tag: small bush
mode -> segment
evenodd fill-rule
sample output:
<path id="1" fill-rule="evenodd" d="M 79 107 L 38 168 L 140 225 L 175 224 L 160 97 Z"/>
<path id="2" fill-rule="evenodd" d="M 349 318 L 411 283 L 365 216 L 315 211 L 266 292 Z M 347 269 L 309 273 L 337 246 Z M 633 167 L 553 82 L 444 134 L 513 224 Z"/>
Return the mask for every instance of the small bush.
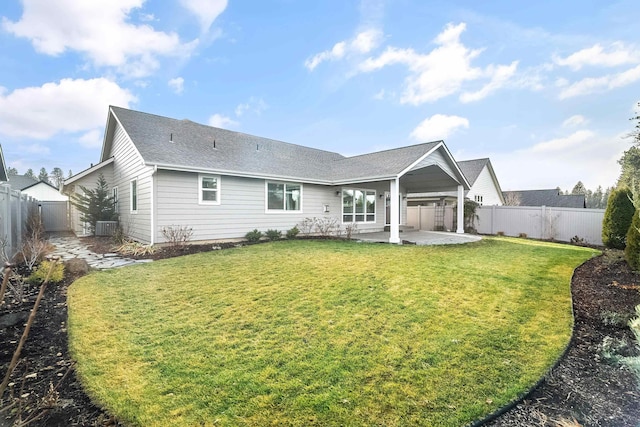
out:
<path id="1" fill-rule="evenodd" d="M 358 227 L 356 223 L 352 223 L 345 225 L 345 235 L 346 239 L 350 240 L 351 239 L 353 234 L 357 232 Z"/>
<path id="2" fill-rule="evenodd" d="M 300 231 L 297 226 L 294 226 L 294 227 L 286 231 L 286 235 L 287 239 L 295 239 L 300 232 Z"/>
<path id="3" fill-rule="evenodd" d="M 310 235 L 313 230 L 315 226 L 315 224 L 316 218 L 306 218 L 299 224 L 299 228 L 303 235 L 307 236 Z"/>
<path id="4" fill-rule="evenodd" d="M 282 237 L 282 232 L 278 230 L 272 229 L 270 229 L 265 232 L 266 237 L 270 240 L 273 241 L 275 241 L 280 240 Z"/>
<path id="5" fill-rule="evenodd" d="M 630 267 L 635 270 L 638 270 L 640 266 L 640 211 L 636 210 L 632 218 L 631 224 L 628 229 L 625 239 L 626 243 L 625 252 L 625 257 Z"/>
<path id="6" fill-rule="evenodd" d="M 314 226 L 318 234 L 323 237 L 328 237 L 332 235 L 337 232 L 339 228 L 338 219 L 334 217 L 324 217 L 320 218 L 314 218 L 315 222 Z"/>
<path id="7" fill-rule="evenodd" d="M 49 261 L 43 261 L 29 276 L 27 279 L 28 283 L 37 284 L 43 283 L 49 273 L 50 269 L 52 269 L 49 278 L 49 283 L 57 283 L 62 281 L 64 277 L 64 265 L 61 263 L 56 263 Z"/>
<path id="8" fill-rule="evenodd" d="M 602 225 L 602 240 L 606 247 L 617 249 L 625 249 L 626 243 L 626 238 L 635 210 L 632 200 L 632 194 L 629 189 L 623 188 L 624 189 L 614 190 L 609 197 Z"/>
<path id="9" fill-rule="evenodd" d="M 165 226 L 161 228 L 162 235 L 171 247 L 181 247 L 187 244 L 191 239 L 193 235 L 193 227 L 183 226 L 171 225 L 169 226 Z"/>
<path id="10" fill-rule="evenodd" d="M 526 238 L 529 236 L 525 233 L 519 233 L 518 236 L 520 238 Z"/>
<path id="11" fill-rule="evenodd" d="M 498 236 L 502 236 L 501 237 L 505 236 L 505 232 L 503 231 L 499 231 L 495 234 Z"/>
<path id="12" fill-rule="evenodd" d="M 254 230 L 247 233 L 246 233 L 245 237 L 250 243 L 254 243 L 259 242 L 263 234 L 262 232 L 256 229 L 254 229 Z"/>
<path id="13" fill-rule="evenodd" d="M 579 237 L 579 236 L 576 235 L 570 239 L 570 243 L 572 244 L 579 245 L 583 245 L 587 243 L 584 239 Z"/>

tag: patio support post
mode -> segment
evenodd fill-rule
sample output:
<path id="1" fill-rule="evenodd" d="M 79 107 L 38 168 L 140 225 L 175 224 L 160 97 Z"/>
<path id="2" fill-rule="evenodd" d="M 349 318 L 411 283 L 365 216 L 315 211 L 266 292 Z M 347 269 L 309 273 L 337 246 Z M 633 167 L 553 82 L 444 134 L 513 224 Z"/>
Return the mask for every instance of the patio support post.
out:
<path id="1" fill-rule="evenodd" d="M 389 242 L 391 243 L 400 244 L 401 242 L 399 235 L 400 216 L 399 213 L 400 206 L 399 205 L 399 178 L 394 179 L 390 180 L 390 233 Z"/>
<path id="2" fill-rule="evenodd" d="M 457 198 L 457 229 L 455 233 L 464 234 L 464 189 L 463 185 L 458 185 Z"/>

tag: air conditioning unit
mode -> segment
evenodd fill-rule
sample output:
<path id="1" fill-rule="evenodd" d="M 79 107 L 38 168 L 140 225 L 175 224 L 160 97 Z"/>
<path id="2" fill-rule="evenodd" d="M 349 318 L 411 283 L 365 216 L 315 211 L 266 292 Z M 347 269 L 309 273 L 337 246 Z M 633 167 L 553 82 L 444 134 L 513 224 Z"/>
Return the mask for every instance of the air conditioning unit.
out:
<path id="1" fill-rule="evenodd" d="M 96 221 L 96 236 L 113 236 L 115 233 L 118 225 L 118 221 Z"/>

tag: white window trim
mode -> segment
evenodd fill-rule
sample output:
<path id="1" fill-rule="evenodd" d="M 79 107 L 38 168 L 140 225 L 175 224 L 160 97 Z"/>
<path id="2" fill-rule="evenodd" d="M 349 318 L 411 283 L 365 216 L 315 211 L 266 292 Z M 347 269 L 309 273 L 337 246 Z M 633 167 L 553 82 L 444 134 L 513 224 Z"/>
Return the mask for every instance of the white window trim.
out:
<path id="1" fill-rule="evenodd" d="M 199 205 L 221 205 L 221 175 L 202 174 L 198 174 L 198 201 Z M 203 190 L 202 183 L 202 179 L 206 177 L 207 178 L 215 178 L 217 181 L 217 189 L 215 190 L 217 193 L 216 201 L 207 201 L 203 200 L 202 196 Z M 212 191 L 214 190 L 208 189 L 203 189 L 206 191 Z"/>
<path id="2" fill-rule="evenodd" d="M 130 213 L 135 214 L 139 213 L 138 212 L 139 202 L 139 189 L 138 180 L 139 179 L 135 178 L 131 180 L 130 181 L 129 191 Z M 136 208 L 134 211 L 133 206 L 133 184 L 135 181 L 136 191 Z"/>
<path id="3" fill-rule="evenodd" d="M 340 216 L 342 224 L 376 224 L 378 217 L 377 213 L 378 211 L 378 192 L 373 189 L 356 188 L 348 187 L 342 187 L 340 193 L 341 201 Z M 365 221 L 344 221 L 344 199 L 343 194 L 344 190 L 363 191 L 365 194 L 365 211 L 364 215 Z M 374 221 L 366 221 L 367 215 L 372 215 L 366 213 L 366 192 L 374 192 L 374 199 L 375 203 L 374 208 Z M 356 215 L 361 215 L 354 212 L 353 215 L 354 219 Z M 354 202 L 354 210 L 355 208 L 355 200 Z"/>
<path id="4" fill-rule="evenodd" d="M 302 183 L 291 182 L 277 181 L 265 181 L 265 214 L 299 214 L 303 212 L 303 205 L 304 197 L 303 192 L 304 192 Z M 269 209 L 268 198 L 268 188 L 269 184 L 285 184 L 285 196 L 286 194 L 286 185 L 296 185 L 300 187 L 300 210 L 273 209 Z M 286 198 L 282 200 L 284 204 Z"/>

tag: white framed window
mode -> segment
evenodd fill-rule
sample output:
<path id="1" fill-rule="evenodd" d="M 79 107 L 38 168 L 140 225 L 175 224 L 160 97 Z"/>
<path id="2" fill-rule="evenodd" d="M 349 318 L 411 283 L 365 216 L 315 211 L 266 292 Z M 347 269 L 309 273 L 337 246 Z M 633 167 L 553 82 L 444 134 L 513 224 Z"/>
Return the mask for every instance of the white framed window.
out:
<path id="1" fill-rule="evenodd" d="M 130 207 L 131 213 L 137 213 L 138 207 L 138 192 L 137 179 L 134 179 L 130 181 Z"/>
<path id="2" fill-rule="evenodd" d="M 220 176 L 214 175 L 207 175 L 199 174 L 199 204 L 216 205 L 220 205 L 221 187 L 221 180 Z"/>
<path id="3" fill-rule="evenodd" d="M 266 212 L 302 212 L 302 184 L 298 183 L 266 182 Z"/>
<path id="4" fill-rule="evenodd" d="M 483 203 L 483 196 L 481 195 L 475 195 L 474 197 L 474 201 L 480 205 L 484 204 Z"/>
<path id="5" fill-rule="evenodd" d="M 112 189 L 112 198 L 115 214 L 119 213 L 118 193 L 118 187 L 116 186 L 115 185 Z"/>
<path id="6" fill-rule="evenodd" d="M 342 190 L 342 223 L 348 223 L 357 222 L 368 223 L 376 221 L 376 191 L 372 190 L 347 188 Z"/>

